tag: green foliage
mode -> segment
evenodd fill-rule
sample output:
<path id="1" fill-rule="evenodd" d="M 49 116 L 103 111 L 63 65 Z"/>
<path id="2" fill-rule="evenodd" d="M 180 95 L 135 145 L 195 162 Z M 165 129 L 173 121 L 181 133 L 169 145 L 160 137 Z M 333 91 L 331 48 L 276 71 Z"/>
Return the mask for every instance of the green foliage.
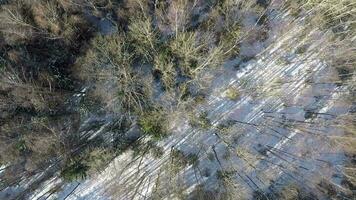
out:
<path id="1" fill-rule="evenodd" d="M 231 180 L 234 175 L 235 175 L 236 171 L 226 171 L 218 170 L 216 174 L 216 175 L 218 179 L 219 180 L 224 181 L 228 181 L 229 179 Z"/>
<path id="2" fill-rule="evenodd" d="M 240 95 L 238 91 L 237 88 L 231 87 L 229 88 L 225 91 L 225 97 L 232 101 L 234 101 L 239 100 L 237 99 L 241 96 Z"/>
<path id="3" fill-rule="evenodd" d="M 76 160 L 72 160 L 74 161 L 69 161 L 64 168 L 61 173 L 61 176 L 67 181 L 72 181 L 80 179 L 83 179 L 87 177 L 87 172 L 89 168 L 87 165 L 85 165 L 82 161 Z"/>
<path id="4" fill-rule="evenodd" d="M 308 49 L 308 45 L 305 44 L 303 45 L 298 46 L 296 50 L 295 51 L 296 54 L 304 54 Z"/>
<path id="5" fill-rule="evenodd" d="M 194 97 L 194 103 L 195 105 L 199 105 L 205 103 L 206 101 L 206 96 L 203 94 L 198 94 L 198 95 Z"/>
<path id="6" fill-rule="evenodd" d="M 59 164 L 62 169 L 61 176 L 67 181 L 82 179 L 94 173 L 101 172 L 116 155 L 132 147 L 135 156 L 149 153 L 157 159 L 164 155 L 163 148 L 155 143 L 169 134 L 169 117 L 166 108 L 185 115 L 187 110 L 195 111 L 198 104 L 206 103 L 204 95 L 200 95 L 205 79 L 209 79 L 213 68 L 221 66 L 225 60 L 238 56 L 241 42 L 254 43 L 270 24 L 265 23 L 269 18 L 265 13 L 267 4 L 258 6 L 255 1 L 238 1 L 234 0 L 212 1 L 191 1 L 187 0 L 169 1 L 130 0 L 118 1 L 95 0 L 91 1 L 50 1 L 46 0 L 22 1 L 7 1 L 0 8 L 0 99 L 1 105 L 0 111 L 0 145 L 1 163 L 11 166 L 21 166 L 21 174 L 31 174 L 49 166 L 59 159 L 65 159 Z M 334 32 L 333 43 L 324 49 L 331 47 L 337 68 L 341 80 L 346 88 L 339 92 L 349 91 L 350 95 L 348 101 L 352 101 L 354 96 L 352 84 L 354 61 L 352 53 L 355 29 L 354 22 L 355 4 L 349 0 L 291 0 L 283 3 L 294 17 L 305 13 L 305 22 L 313 29 L 317 28 L 328 33 Z M 129 128 L 110 124 L 107 128 L 103 121 L 92 123 L 87 119 L 91 115 L 100 118 L 101 114 L 124 118 L 137 123 L 142 132 L 148 136 L 148 140 L 132 141 L 123 137 Z M 172 149 L 170 166 L 175 174 L 188 165 L 199 166 L 199 157 L 195 154 L 184 155 L 182 151 Z M 345 135 L 332 140 L 342 146 L 343 151 L 354 154 L 356 148 L 352 139 L 356 130 L 350 118 L 336 126 L 343 126 Z M 109 35 L 94 34 L 95 26 L 89 25 L 90 18 L 110 20 L 123 30 Z M 199 114 L 188 114 L 190 126 L 204 130 L 211 129 L 212 125 L 207 112 Z M 260 158 L 246 148 L 238 147 L 236 154 L 246 165 L 243 170 L 251 170 Z M 84 140 L 82 130 L 96 131 L 102 128 L 114 133 L 114 141 L 103 139 L 99 133 L 98 140 Z M 245 80 L 239 80 L 240 84 L 246 91 L 253 91 L 251 95 L 258 94 L 252 87 L 262 90 L 258 85 L 251 83 L 257 79 L 246 76 Z M 259 20 L 251 30 L 242 23 L 242 17 L 258 14 L 264 20 Z M 231 87 L 223 91 L 226 98 L 233 101 L 239 100 L 241 94 L 238 88 Z M 219 133 L 231 133 L 233 123 L 227 122 L 216 127 Z M 158 74 L 158 79 L 166 90 L 161 91 L 152 84 L 152 74 Z M 310 49 L 305 45 L 296 45 L 296 54 L 306 54 Z M 284 65 L 292 64 L 287 60 L 267 58 L 268 62 Z M 217 174 L 218 179 L 229 179 L 233 174 L 220 170 Z M 345 169 L 345 175 L 348 181 L 354 180 L 354 169 Z M 89 86 L 87 94 L 74 95 L 82 85 Z M 338 52 L 345 37 L 350 44 L 343 51 Z M 157 98 L 165 109 L 152 109 Z M 279 90 L 266 90 L 266 95 L 281 95 Z M 268 82 L 271 88 L 280 87 L 281 81 Z M 305 29 L 301 43 L 308 44 L 304 39 L 310 36 Z M 211 152 L 207 154 L 209 160 L 217 159 L 215 154 Z M 228 159 L 231 151 L 226 151 L 224 158 Z M 288 192 L 295 194 L 296 189 L 291 188 Z M 157 89 L 157 93 L 153 95 L 152 89 Z M 301 28 L 305 23 L 299 23 Z"/>
<path id="7" fill-rule="evenodd" d="M 191 126 L 196 128 L 207 129 L 211 127 L 211 123 L 207 116 L 207 112 L 200 113 L 198 117 L 192 114 L 189 117 L 189 122 Z"/>
<path id="8" fill-rule="evenodd" d="M 88 170 L 88 174 L 91 175 L 104 170 L 109 162 L 115 157 L 115 153 L 114 153 L 108 149 L 102 148 L 96 148 L 92 150 L 91 149 L 87 156 L 83 161 L 83 165 L 88 167 L 87 170 Z"/>
<path id="9" fill-rule="evenodd" d="M 15 148 L 21 153 L 25 152 L 29 150 L 27 146 L 26 145 L 26 141 L 22 139 L 20 140 L 16 143 Z"/>
<path id="10" fill-rule="evenodd" d="M 221 123 L 216 127 L 220 133 L 224 134 L 228 134 L 232 129 L 232 128 L 235 123 L 236 122 L 234 122 L 230 120 L 226 121 Z"/>
<path id="11" fill-rule="evenodd" d="M 151 135 L 154 139 L 159 140 L 168 135 L 167 122 L 168 124 L 166 115 L 163 111 L 159 109 L 155 109 L 155 110 L 144 112 L 140 117 L 138 123 L 143 133 L 148 134 L 146 135 Z"/>

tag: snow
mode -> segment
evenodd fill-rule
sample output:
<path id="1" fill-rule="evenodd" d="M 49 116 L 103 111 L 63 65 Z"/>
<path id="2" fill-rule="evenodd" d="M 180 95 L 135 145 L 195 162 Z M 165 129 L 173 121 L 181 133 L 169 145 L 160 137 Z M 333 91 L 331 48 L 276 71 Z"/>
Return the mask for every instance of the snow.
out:
<path id="1" fill-rule="evenodd" d="M 308 34 L 317 38 L 308 48 L 306 54 L 296 54 L 294 42 L 305 29 L 297 22 L 290 22 L 285 14 L 271 13 L 269 38 L 265 41 L 250 43 L 242 42 L 241 55 L 255 58 L 243 63 L 239 57 L 224 64 L 222 73 L 217 73 L 211 85 L 207 102 L 195 109 L 207 112 L 212 125 L 208 131 L 190 127 L 186 118 L 177 119 L 171 128 L 172 135 L 157 144 L 164 149 L 164 155 L 160 158 L 155 158 L 148 154 L 134 159 L 131 151 L 127 151 L 113 160 L 101 174 L 78 183 L 63 184 L 61 192 L 51 195 L 49 199 L 62 199 L 75 189 L 67 199 L 79 200 L 83 199 L 145 199 L 153 193 L 157 180 L 161 179 L 167 188 L 176 188 L 180 183 L 184 186 L 183 193 L 192 193 L 198 185 L 203 185 L 206 190 L 214 190 L 220 187 L 220 181 L 216 175 L 220 170 L 234 171 L 231 182 L 238 186 L 239 197 L 250 197 L 255 190 L 269 191 L 272 182 L 287 182 L 295 179 L 304 189 L 317 191 L 316 182 L 324 177 L 341 188 L 340 181 L 334 175 L 341 175 L 337 165 L 344 159 L 344 155 L 336 154 L 338 147 L 331 147 L 325 136 L 343 133 L 323 126 L 323 122 L 332 117 L 318 115 L 310 120 L 305 118 L 306 110 L 312 110 L 317 113 L 326 113 L 337 116 L 348 112 L 349 106 L 340 103 L 341 94 L 337 92 L 341 89 L 334 84 L 308 84 L 309 78 L 316 82 L 328 81 L 333 73 L 329 66 L 321 60 L 319 55 L 326 37 L 315 30 Z M 178 149 L 186 155 L 197 154 L 200 162 L 194 167 L 189 164 L 175 176 L 166 169 L 171 160 L 170 154 L 173 149 Z M 61 183 L 57 177 L 47 181 L 41 191 L 32 195 L 31 200 L 43 196 L 55 185 Z M 240 97 L 237 101 L 232 101 L 224 97 L 223 91 L 232 86 L 238 90 Z M 226 134 L 218 132 L 217 126 L 230 119 L 236 122 Z M 99 130 L 92 134 L 89 139 L 101 134 L 110 123 L 109 119 Z M 244 20 L 244 26 L 255 25 L 255 16 Z M 173 189 L 169 195 L 165 199 L 173 199 Z M 211 159 L 211 155 L 216 156 L 220 159 Z M 167 177 L 172 178 L 172 182 L 166 181 Z M 287 23 L 289 29 L 282 29 Z M 240 64 L 238 71 L 233 68 Z M 258 151 L 266 150 L 265 154 Z M 281 58 L 287 62 L 281 63 Z M 306 42 L 302 40 L 298 44 Z"/>
<path id="2" fill-rule="evenodd" d="M 347 112 L 347 108 L 335 109 L 337 87 L 333 84 L 310 85 L 305 82 L 313 71 L 313 78 L 325 77 L 328 66 L 320 60 L 317 50 L 303 55 L 289 54 L 289 62 L 285 65 L 276 62 L 278 58 L 285 57 L 287 53 L 285 48 L 286 44 L 302 31 L 301 27 L 295 25 L 295 29 L 291 30 L 286 34 L 278 37 L 278 41 L 265 50 L 261 51 L 263 44 L 254 44 L 246 48 L 252 51 L 244 54 L 256 55 L 256 59 L 250 61 L 237 72 L 231 67 L 240 61 L 236 60 L 225 63 L 226 73 L 223 73 L 213 81 L 208 102 L 200 107 L 200 111 L 207 111 L 213 127 L 208 130 L 200 130 L 189 127 L 187 121 L 181 121 L 172 128 L 172 136 L 159 143 L 164 149 L 165 153 L 161 158 L 157 159 L 148 155 L 133 161 L 129 152 L 116 158 L 101 175 L 83 182 L 69 199 L 109 199 L 109 195 L 116 199 L 144 199 L 150 195 L 155 184 L 155 180 L 165 172 L 165 164 L 170 162 L 170 152 L 172 147 L 181 150 L 186 155 L 199 152 L 199 163 L 197 167 L 188 166 L 178 174 L 183 181 L 186 194 L 192 192 L 198 184 L 204 183 L 206 189 L 218 188 L 219 182 L 215 175 L 219 170 L 233 168 L 242 176 L 234 176 L 233 181 L 241 186 L 240 191 L 242 195 L 250 195 L 256 189 L 268 189 L 270 180 L 280 181 L 288 175 L 301 182 L 305 181 L 311 174 L 315 177 L 331 177 L 333 173 L 340 173 L 332 167 L 323 165 L 317 159 L 327 160 L 332 163 L 336 162 L 336 157 L 320 155 L 321 153 L 334 151 L 322 139 L 306 134 L 298 121 L 310 121 L 304 119 L 305 108 L 315 108 L 322 112 L 326 112 L 338 115 Z M 258 124 L 258 128 L 247 124 L 235 124 L 232 132 L 227 136 L 220 134 L 216 136 L 214 128 L 227 119 L 231 119 L 252 124 Z M 236 102 L 223 98 L 222 91 L 230 86 L 235 86 L 242 94 L 241 98 Z M 236 147 L 250 153 L 256 160 L 251 160 L 251 164 L 257 168 L 245 167 L 250 165 L 240 157 L 234 154 Z M 261 147 L 270 147 L 263 159 L 256 159 L 260 156 L 255 150 Z M 323 41 L 323 36 L 308 48 L 313 49 L 321 49 Z M 283 128 L 276 122 L 285 120 L 292 120 L 291 127 Z M 209 176 L 193 177 L 197 168 L 201 171 L 209 171 Z M 326 93 L 334 93 L 334 95 L 317 100 L 315 96 Z M 247 88 L 242 87 L 240 83 L 245 78 L 250 80 Z M 215 150 L 219 160 L 210 160 L 208 155 L 213 153 Z M 290 152 L 301 157 L 287 157 L 280 152 Z M 224 154 L 231 149 L 232 156 L 224 160 Z M 307 156 L 300 156 L 309 149 L 313 152 Z M 313 184 L 309 183 L 304 186 L 314 188 Z M 322 134 L 330 134 L 326 128 Z M 235 136 L 240 139 L 234 141 Z M 318 34 L 316 31 L 309 34 Z M 225 137 L 223 142 L 220 137 Z M 275 21 L 281 19 L 276 17 Z M 280 84 L 278 80 L 282 80 Z"/>

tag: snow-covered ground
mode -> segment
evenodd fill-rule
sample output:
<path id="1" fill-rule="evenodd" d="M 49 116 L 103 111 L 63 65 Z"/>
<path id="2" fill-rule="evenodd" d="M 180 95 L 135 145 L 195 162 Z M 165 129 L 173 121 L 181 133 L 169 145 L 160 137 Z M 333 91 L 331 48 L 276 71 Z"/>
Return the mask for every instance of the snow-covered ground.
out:
<path id="1" fill-rule="evenodd" d="M 338 166 L 347 160 L 338 147 L 329 140 L 329 136 L 339 136 L 344 133 L 336 127 L 328 126 L 327 121 L 348 112 L 349 106 L 342 103 L 343 88 L 333 83 L 336 71 L 320 59 L 320 54 L 323 50 L 326 36 L 316 31 L 309 31 L 305 37 L 305 27 L 299 21 L 291 22 L 283 15 L 271 15 L 269 37 L 266 41 L 255 43 L 242 43 L 241 53 L 248 57 L 255 55 L 253 59 L 243 63 L 238 59 L 224 63 L 223 70 L 216 73 L 210 88 L 207 101 L 196 107 L 196 112 L 206 112 L 212 126 L 208 129 L 192 128 L 186 118 L 177 119 L 171 129 L 171 135 L 158 143 L 164 150 L 164 155 L 157 159 L 149 154 L 134 159 L 130 150 L 114 159 L 103 172 L 84 181 L 61 185 L 63 190 L 57 193 L 50 192 L 54 185 L 58 185 L 61 181 L 57 178 L 49 180 L 40 191 L 35 192 L 29 199 L 96 199 L 100 200 L 111 199 L 148 199 L 153 194 L 161 193 L 165 199 L 176 199 L 180 195 L 190 194 L 199 186 L 205 190 L 222 192 L 226 189 L 238 199 L 251 198 L 255 191 L 272 192 L 277 186 L 293 181 L 306 191 L 311 191 L 318 194 L 320 180 L 326 180 L 341 190 L 341 172 Z M 173 160 L 171 154 L 173 150 L 179 150 L 187 157 L 194 154 L 199 158 L 194 164 L 188 164 L 177 173 L 172 173 L 171 164 Z M 240 94 L 236 102 L 223 96 L 227 88 L 233 88 Z M 223 133 L 218 127 L 228 121 L 233 122 Z M 308 44 L 306 52 L 298 53 L 298 44 Z M 302 38 L 314 38 L 312 44 Z M 239 65 L 237 70 L 235 65 Z"/>
<path id="2" fill-rule="evenodd" d="M 342 190 L 340 183 L 341 173 L 338 166 L 345 161 L 345 157 L 337 146 L 331 143 L 328 137 L 332 135 L 342 135 L 342 131 L 327 125 L 327 121 L 348 111 L 349 107 L 341 103 L 342 88 L 332 83 L 336 72 L 319 58 L 323 49 L 326 36 L 316 31 L 309 31 L 310 38 L 315 38 L 306 51 L 298 54 L 296 44 L 304 44 L 301 36 L 305 30 L 298 22 L 288 25 L 284 16 L 278 15 L 271 19 L 272 28 L 267 41 L 254 44 L 242 44 L 242 52 L 251 57 L 251 51 L 255 54 L 255 58 L 245 63 L 241 63 L 237 71 L 232 65 L 240 62 L 226 62 L 223 71 L 215 75 L 207 101 L 196 108 L 198 112 L 207 112 L 212 127 L 206 130 L 191 127 L 186 119 L 177 119 L 171 131 L 171 136 L 158 143 L 164 150 L 164 155 L 157 159 L 148 154 L 134 159 L 129 151 L 118 157 L 99 175 L 84 181 L 79 184 L 75 183 L 63 186 L 64 190 L 60 193 L 51 195 L 48 199 L 62 198 L 75 189 L 66 199 L 147 199 L 158 190 L 167 199 L 176 199 L 179 195 L 189 194 L 199 185 L 207 191 L 222 191 L 222 180 L 217 174 L 224 172 L 230 175 L 224 181 L 224 188 L 232 194 L 236 195 L 236 199 L 251 198 L 255 191 L 269 192 L 280 184 L 287 183 L 292 180 L 305 190 L 318 193 L 318 182 L 325 179 Z M 170 167 L 172 150 L 180 150 L 186 156 L 196 154 L 199 160 L 193 165 L 186 165 L 178 174 L 171 174 Z M 226 88 L 235 88 L 240 96 L 236 102 L 223 96 Z M 220 132 L 217 127 L 229 120 L 234 122 L 226 132 Z M 281 30 L 282 24 L 287 30 Z M 36 196 L 43 195 L 44 190 Z"/>

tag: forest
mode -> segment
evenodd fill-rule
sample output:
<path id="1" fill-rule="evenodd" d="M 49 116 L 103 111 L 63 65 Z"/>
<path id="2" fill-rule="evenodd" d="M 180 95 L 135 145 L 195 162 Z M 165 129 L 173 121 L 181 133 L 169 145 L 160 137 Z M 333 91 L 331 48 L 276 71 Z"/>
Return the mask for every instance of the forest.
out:
<path id="1" fill-rule="evenodd" d="M 234 200 L 273 200 L 356 199 L 356 2 L 352 0 L 0 0 L 0 199 L 60 199 L 137 200 L 141 199 Z"/>

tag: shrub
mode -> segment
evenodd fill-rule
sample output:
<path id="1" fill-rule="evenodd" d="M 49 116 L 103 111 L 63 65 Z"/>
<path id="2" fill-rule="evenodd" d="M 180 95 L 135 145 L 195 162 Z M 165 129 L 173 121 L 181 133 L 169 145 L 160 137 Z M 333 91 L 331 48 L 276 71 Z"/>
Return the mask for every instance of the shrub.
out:
<path id="1" fill-rule="evenodd" d="M 201 52 L 203 48 L 203 45 L 198 43 L 196 38 L 198 33 L 194 32 L 183 32 L 177 34 L 170 44 L 170 47 L 175 55 L 182 60 L 181 65 L 182 65 L 182 69 L 185 74 L 190 75 L 192 74 L 192 70 L 196 67 L 197 63 L 201 58 Z"/>
<path id="2" fill-rule="evenodd" d="M 167 123 L 167 117 L 163 110 L 159 109 L 155 109 L 155 110 L 144 112 L 139 118 L 139 119 L 138 123 L 143 133 L 150 135 L 154 138 L 154 139 L 159 140 L 168 135 Z"/>
<path id="3" fill-rule="evenodd" d="M 89 150 L 89 152 L 86 158 L 84 159 L 83 164 L 83 165 L 88 167 L 87 171 L 89 175 L 90 175 L 103 171 L 106 167 L 109 162 L 115 157 L 115 154 L 111 151 L 107 149 L 103 148 L 96 148 L 92 150 Z"/>
<path id="4" fill-rule="evenodd" d="M 206 95 L 202 94 L 198 94 L 198 95 L 194 97 L 194 105 L 198 105 L 202 104 L 206 102 Z"/>
<path id="5" fill-rule="evenodd" d="M 173 62 L 173 58 L 164 50 L 162 50 L 159 54 L 155 56 L 154 61 L 154 70 L 159 73 L 161 77 L 160 77 L 163 84 L 164 88 L 168 90 L 174 88 L 176 81 L 177 73 Z"/>
<path id="6" fill-rule="evenodd" d="M 197 8 L 197 3 L 189 0 L 176 0 L 178 1 L 173 1 L 168 5 L 166 10 L 162 11 L 166 13 L 166 21 L 168 25 L 174 34 L 178 35 L 181 32 L 183 32 L 188 29 L 191 28 L 192 24 L 192 20 L 194 9 Z"/>
<path id="7" fill-rule="evenodd" d="M 142 156 L 148 153 L 150 153 L 153 157 L 157 159 L 162 157 L 164 153 L 163 148 L 157 145 L 155 141 L 151 140 L 143 141 L 144 140 L 139 140 L 132 144 L 131 146 L 132 151 L 133 149 L 133 157 Z"/>
<path id="8" fill-rule="evenodd" d="M 196 116 L 191 114 L 189 117 L 189 122 L 192 127 L 200 128 L 203 129 L 207 129 L 211 127 L 211 123 L 209 119 L 207 117 L 207 112 L 204 112 L 198 115 L 200 116 L 196 117 Z"/>
<path id="9" fill-rule="evenodd" d="M 298 199 L 299 193 L 298 189 L 299 190 L 298 186 L 293 184 L 289 184 L 289 185 L 284 186 L 281 190 L 279 194 L 279 195 L 281 199 L 290 200 Z"/>
<path id="10" fill-rule="evenodd" d="M 146 18 L 141 17 L 137 18 L 133 18 L 130 22 L 129 29 L 129 36 L 131 39 L 133 43 L 134 48 L 138 55 L 145 57 L 147 61 L 151 61 L 156 53 L 158 46 L 159 41 L 158 40 L 158 34 L 156 30 L 154 29 L 152 24 L 150 18 Z"/>
<path id="11" fill-rule="evenodd" d="M 219 36 L 219 42 L 220 44 L 223 48 L 224 53 L 226 57 L 235 56 L 239 54 L 239 44 L 241 40 L 243 37 L 240 24 L 234 24 L 236 25 L 226 27 L 226 30 L 222 31 L 222 32 Z"/>
<path id="12" fill-rule="evenodd" d="M 60 8 L 58 4 L 57 6 L 56 3 L 52 1 L 49 1 L 45 2 L 38 2 L 33 4 L 35 5 L 32 6 L 34 22 L 41 28 L 47 30 L 52 33 L 58 36 L 61 30 L 61 15 L 59 12 Z"/>
<path id="13" fill-rule="evenodd" d="M 221 181 L 230 181 L 234 178 L 233 177 L 236 173 L 236 171 L 230 171 L 222 170 L 218 170 L 216 173 L 217 179 Z"/>
<path id="14" fill-rule="evenodd" d="M 232 131 L 233 125 L 234 127 L 235 122 L 231 120 L 226 120 L 228 121 L 225 121 L 221 123 L 216 127 L 219 131 L 219 132 L 223 134 L 227 134 L 231 132 L 229 131 Z"/>
<path id="15" fill-rule="evenodd" d="M 28 151 L 28 146 L 27 148 L 25 140 L 20 139 L 15 145 L 15 147 L 20 153 Z"/>
<path id="16" fill-rule="evenodd" d="M 188 161 L 185 156 L 183 152 L 180 150 L 176 149 L 172 149 L 170 156 L 171 158 L 171 169 L 173 174 L 175 174 L 179 173 L 179 171 L 188 165 Z"/>
<path id="17" fill-rule="evenodd" d="M 88 169 L 90 168 L 81 161 L 77 160 L 72 160 L 74 161 L 69 161 L 65 166 L 61 173 L 61 176 L 67 181 L 72 181 L 80 179 L 83 179 L 87 177 L 87 173 Z"/>
<path id="18" fill-rule="evenodd" d="M 155 145 L 151 148 L 150 152 L 153 156 L 153 157 L 157 158 L 161 158 L 163 156 L 164 152 L 163 149 L 164 151 L 163 147 L 160 147 Z"/>
<path id="19" fill-rule="evenodd" d="M 95 95 L 103 99 L 107 104 L 107 106 L 115 111 L 138 111 L 142 112 L 144 108 L 148 103 L 149 95 L 150 97 L 149 79 L 146 78 L 142 81 L 142 74 L 141 74 L 133 69 L 132 64 L 133 55 L 129 48 L 128 44 L 126 43 L 127 39 L 124 35 L 116 34 L 117 35 L 105 36 L 98 36 L 93 39 L 92 44 L 93 49 L 88 51 L 86 55 L 78 60 L 77 64 L 79 77 L 88 81 L 96 83 Z"/>
<path id="20" fill-rule="evenodd" d="M 21 10 L 21 3 L 14 3 L 14 5 L 5 5 L 1 7 L 0 12 L 0 30 L 3 35 L 5 39 L 9 44 L 13 44 L 16 42 L 20 42 L 31 39 L 35 32 L 36 32 L 35 27 L 34 27 L 28 22 L 27 17 L 25 14 L 20 12 Z"/>
<path id="21" fill-rule="evenodd" d="M 296 54 L 305 54 L 303 53 L 307 52 L 309 46 L 306 44 L 303 45 L 303 44 L 299 46 L 298 46 L 295 51 Z"/>
<path id="22" fill-rule="evenodd" d="M 237 99 L 241 96 L 240 95 L 238 91 L 237 88 L 231 87 L 230 87 L 224 92 L 224 96 L 230 100 L 233 101 L 239 100 Z"/>
<path id="23" fill-rule="evenodd" d="M 171 40 L 170 45 L 172 52 L 179 60 L 179 66 L 183 74 L 191 77 L 196 78 L 200 71 L 201 71 L 208 66 L 213 67 L 217 66 L 221 64 L 225 56 L 223 50 L 223 46 L 214 44 L 215 39 L 213 34 L 194 31 L 189 32 L 180 32 Z"/>
<path id="24" fill-rule="evenodd" d="M 226 52 L 224 52 L 224 46 L 222 45 L 218 45 L 216 46 L 212 46 L 207 49 L 205 54 L 202 57 L 202 58 L 195 68 L 192 72 L 192 74 L 196 76 L 198 74 L 206 68 L 208 67 L 213 68 L 220 66 L 223 62 L 226 57 Z"/>

